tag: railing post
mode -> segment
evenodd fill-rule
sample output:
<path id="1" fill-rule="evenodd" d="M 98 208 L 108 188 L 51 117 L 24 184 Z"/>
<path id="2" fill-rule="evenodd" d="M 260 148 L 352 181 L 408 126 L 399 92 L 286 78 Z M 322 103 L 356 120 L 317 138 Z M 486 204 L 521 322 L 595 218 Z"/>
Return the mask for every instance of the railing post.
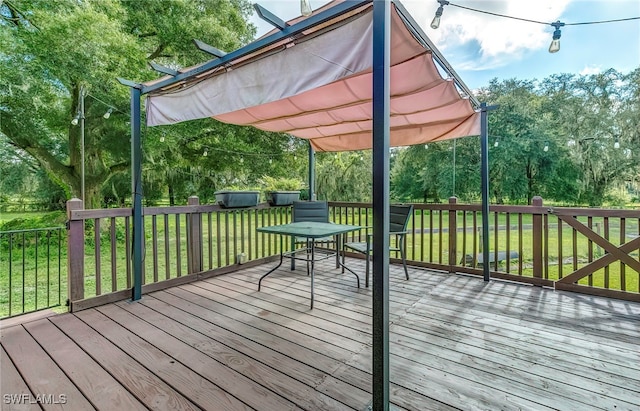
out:
<path id="1" fill-rule="evenodd" d="M 543 218 L 542 214 L 533 211 L 532 223 L 533 227 L 533 276 L 536 278 L 542 278 L 543 268 L 543 258 L 542 260 L 543 252 Z M 539 196 L 534 196 L 532 200 L 532 206 L 543 207 L 543 199 Z"/>
<path id="2" fill-rule="evenodd" d="M 72 211 L 85 209 L 82 200 L 76 198 L 67 201 L 67 227 L 68 231 L 67 242 L 67 262 L 68 290 L 69 310 L 73 312 L 73 302 L 84 299 L 84 220 L 72 220 Z"/>
<path id="3" fill-rule="evenodd" d="M 457 211 L 454 207 L 450 207 L 448 211 L 449 229 L 449 272 L 452 273 L 456 271 L 455 269 L 457 253 Z M 449 198 L 449 202 L 450 206 L 454 206 L 457 202 L 457 198 L 453 196 Z"/>
<path id="4" fill-rule="evenodd" d="M 190 274 L 196 273 L 202 271 L 202 257 L 201 224 L 201 213 L 197 212 L 198 213 L 189 213 L 189 225 L 188 229 L 189 231 L 187 248 L 188 250 L 188 265 Z M 188 206 L 195 206 L 199 205 L 199 197 L 195 196 L 190 196 L 188 199 Z"/>

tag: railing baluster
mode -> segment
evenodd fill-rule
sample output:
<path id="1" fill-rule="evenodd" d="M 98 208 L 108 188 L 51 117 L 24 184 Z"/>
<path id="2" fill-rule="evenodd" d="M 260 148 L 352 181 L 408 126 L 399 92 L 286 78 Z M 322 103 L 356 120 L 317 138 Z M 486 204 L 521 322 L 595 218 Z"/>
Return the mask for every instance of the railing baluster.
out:
<path id="1" fill-rule="evenodd" d="M 127 289 L 132 288 L 131 257 L 131 240 L 130 219 L 127 215 L 125 218 L 125 254 L 126 254 L 125 258 L 126 262 L 126 285 Z"/>
<path id="2" fill-rule="evenodd" d="M 164 216 L 164 227 L 163 225 L 165 242 L 164 246 L 165 250 L 165 279 L 171 279 L 170 251 L 170 247 L 169 228 L 169 217 L 167 213 Z"/>
<path id="3" fill-rule="evenodd" d="M 116 266 L 117 261 L 116 244 L 117 244 L 116 239 L 116 221 L 115 217 L 111 217 L 110 222 L 110 232 L 111 254 L 111 268 L 112 292 L 117 290 L 117 264 Z"/>
<path id="4" fill-rule="evenodd" d="M 444 229 L 443 220 L 443 210 L 439 210 L 439 220 L 438 239 L 438 243 L 439 247 L 438 254 L 438 263 L 441 264 L 443 263 L 443 233 Z"/>
<path id="5" fill-rule="evenodd" d="M 494 231 L 493 229 L 494 235 L 494 269 L 497 273 L 498 269 L 499 257 L 498 253 L 499 247 L 499 214 L 498 212 L 494 212 Z"/>
<path id="6" fill-rule="evenodd" d="M 208 219 L 207 220 L 207 225 L 208 229 L 207 233 L 208 243 L 208 268 L 210 271 L 213 267 L 213 241 L 212 220 L 212 213 L 208 211 L 207 215 Z"/>
<path id="7" fill-rule="evenodd" d="M 157 221 L 157 216 L 153 214 L 152 219 L 152 237 L 153 259 L 153 276 L 154 282 L 158 282 L 159 278 L 158 254 L 158 244 Z"/>
<path id="8" fill-rule="evenodd" d="M 247 261 L 251 261 L 252 259 L 252 234 L 253 228 L 251 223 L 252 219 L 251 218 L 252 213 L 251 211 L 253 210 L 249 210 L 246 212 L 247 218 L 247 243 L 248 247 L 247 252 Z M 243 242 L 243 248 L 244 246 L 244 240 Z"/>
<path id="9" fill-rule="evenodd" d="M 48 230 L 47 233 L 47 306 L 50 306 L 50 264 L 51 260 L 50 256 L 51 256 L 50 250 L 51 240 L 51 230 Z"/>
<path id="10" fill-rule="evenodd" d="M 225 211 L 224 215 L 225 219 L 225 265 L 229 265 L 230 261 L 229 252 L 230 252 L 229 235 L 229 212 Z"/>
<path id="11" fill-rule="evenodd" d="M 10 317 L 12 314 L 12 300 L 13 288 L 12 284 L 13 270 L 12 271 L 13 266 L 12 261 L 13 263 L 13 234 L 9 233 L 9 279 L 8 300 L 9 304 L 8 311 Z"/>
<path id="12" fill-rule="evenodd" d="M 180 225 L 181 227 L 180 218 L 180 214 L 175 214 L 175 218 L 176 244 L 176 273 L 177 277 L 181 277 L 182 275 L 181 247 L 182 243 Z"/>
<path id="13" fill-rule="evenodd" d="M 35 234 L 35 282 L 34 286 L 35 296 L 35 308 L 37 311 L 38 307 L 37 301 L 38 299 L 38 231 L 36 231 Z"/>
<path id="14" fill-rule="evenodd" d="M 626 264 L 622 261 L 620 261 L 620 273 L 619 277 L 621 290 L 626 291 Z M 626 221 L 624 217 L 620 219 L 620 246 L 626 242 Z"/>
<path id="15" fill-rule="evenodd" d="M 100 218 L 96 218 L 94 221 L 94 238 L 95 244 L 94 248 L 95 266 L 95 290 L 96 296 L 101 295 L 101 254 L 100 229 Z"/>
<path id="16" fill-rule="evenodd" d="M 25 233 L 23 230 L 22 235 L 22 288 L 22 312 L 26 311 L 25 310 L 25 278 L 26 274 L 25 272 L 26 262 L 25 264 L 26 259 L 25 238 Z"/>
<path id="17" fill-rule="evenodd" d="M 562 220 L 558 218 L 557 218 L 558 234 L 558 279 L 564 278 L 563 277 L 563 248 L 562 231 L 563 233 Z"/>
<path id="18" fill-rule="evenodd" d="M 544 240 L 543 249 L 543 274 L 545 279 L 549 279 L 549 250 L 548 243 L 549 245 L 548 224 L 548 214 L 544 214 L 543 219 L 543 236 Z"/>
<path id="19" fill-rule="evenodd" d="M 518 275 L 523 275 L 523 217 L 522 213 L 518 213 L 518 248 L 519 254 L 518 271 Z"/>
<path id="20" fill-rule="evenodd" d="M 219 211 L 217 212 L 216 213 L 216 233 L 217 237 L 216 242 L 217 259 L 216 263 L 218 268 L 221 267 L 222 263 L 222 255 L 221 251 L 222 245 L 221 238 L 221 212 Z"/>
<path id="21" fill-rule="evenodd" d="M 506 243 L 506 257 L 505 261 L 506 265 L 506 272 L 510 274 L 511 257 L 510 253 L 511 247 L 510 240 L 511 242 L 510 230 L 511 232 L 510 223 L 510 214 L 512 213 L 507 212 L 505 213 Z"/>
<path id="22" fill-rule="evenodd" d="M 610 280 L 610 264 L 607 264 L 604 268 L 604 286 L 607 290 L 609 288 Z M 604 237 L 608 242 L 610 238 L 610 232 L 609 217 L 604 217 Z"/>

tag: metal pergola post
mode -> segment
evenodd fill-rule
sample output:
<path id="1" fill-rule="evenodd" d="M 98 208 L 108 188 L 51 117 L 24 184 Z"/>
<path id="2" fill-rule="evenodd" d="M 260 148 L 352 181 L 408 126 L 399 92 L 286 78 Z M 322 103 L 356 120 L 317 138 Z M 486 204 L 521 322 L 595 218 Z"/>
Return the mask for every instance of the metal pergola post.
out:
<path id="1" fill-rule="evenodd" d="M 373 394 L 372 409 L 376 411 L 389 411 L 389 251 L 389 182 L 390 116 L 390 17 L 391 5 L 390 0 L 373 0 L 373 171 L 373 314 L 373 365 Z"/>
<path id="2" fill-rule="evenodd" d="M 308 181 L 309 191 L 308 196 L 309 201 L 316 200 L 315 193 L 315 156 L 313 148 L 309 140 L 308 157 L 308 174 L 309 172 Z"/>
<path id="3" fill-rule="evenodd" d="M 131 151 L 132 173 L 132 209 L 133 219 L 133 276 L 132 299 L 133 301 L 141 299 L 143 250 L 144 240 L 142 206 L 142 178 L 141 157 L 142 153 L 141 146 L 141 89 L 132 86 L 131 91 Z"/>
<path id="4" fill-rule="evenodd" d="M 490 281 L 489 246 L 489 170 L 488 147 L 488 111 L 495 109 L 498 106 L 488 106 L 484 102 L 480 104 L 481 116 L 481 170 L 482 220 L 482 245 L 483 267 L 483 275 L 485 283 Z"/>

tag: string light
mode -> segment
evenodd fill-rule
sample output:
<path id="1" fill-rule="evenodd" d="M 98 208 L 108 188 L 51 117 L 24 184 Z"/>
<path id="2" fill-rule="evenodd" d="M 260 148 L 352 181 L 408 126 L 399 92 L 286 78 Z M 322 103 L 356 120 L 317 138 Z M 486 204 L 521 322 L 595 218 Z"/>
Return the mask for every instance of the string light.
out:
<path id="1" fill-rule="evenodd" d="M 616 139 L 614 143 L 614 149 L 618 149 L 620 148 L 620 144 L 618 139 Z"/>
<path id="2" fill-rule="evenodd" d="M 565 25 L 565 23 L 563 23 L 558 20 L 558 21 L 550 24 L 555 28 L 553 35 L 552 41 L 548 49 L 549 53 L 555 53 L 559 51 L 560 49 L 560 42 L 561 32 L 560 27 L 566 26 Z"/>
<path id="3" fill-rule="evenodd" d="M 449 1 L 445 0 L 437 0 L 440 5 L 437 10 L 433 19 L 430 26 L 433 29 L 438 29 L 440 24 L 442 13 L 443 15 L 443 6 L 449 4 Z"/>
<path id="4" fill-rule="evenodd" d="M 159 140 L 161 143 L 165 142 L 165 137 L 166 136 L 162 135 Z"/>
<path id="5" fill-rule="evenodd" d="M 427 143 L 426 145 L 425 143 L 424 148 L 427 149 L 429 148 Z"/>
<path id="6" fill-rule="evenodd" d="M 548 152 L 549 148 L 549 143 L 547 142 L 545 142 L 545 144 L 543 148 L 543 150 L 544 152 Z"/>
<path id="7" fill-rule="evenodd" d="M 445 0 L 436 0 L 440 5 L 436 11 L 435 16 L 431 24 L 431 28 L 436 29 L 439 27 L 444 5 L 447 5 L 485 14 L 522 21 L 527 22 L 553 26 L 555 28 L 551 44 L 549 48 L 549 53 L 557 53 L 560 49 L 560 42 L 561 32 L 560 27 L 566 26 L 585 25 L 620 22 L 640 19 L 640 16 L 626 18 L 596 21 L 581 22 L 575 23 L 564 23 L 559 21 L 553 22 L 546 22 L 535 20 L 511 16 L 468 7 L 455 4 Z"/>
<path id="8" fill-rule="evenodd" d="M 312 9 L 309 0 L 300 0 L 300 6 L 301 14 L 306 17 L 312 14 Z"/>
<path id="9" fill-rule="evenodd" d="M 499 141 L 497 138 L 494 143 L 494 147 L 498 147 L 499 145 Z"/>
<path id="10" fill-rule="evenodd" d="M 208 150 L 206 149 L 204 149 L 204 151 L 202 155 L 204 156 L 202 157 L 207 157 L 208 155 Z"/>
<path id="11" fill-rule="evenodd" d="M 78 124 L 80 117 L 80 112 L 78 112 L 71 121 L 71 123 L 74 127 L 75 126 Z"/>
<path id="12" fill-rule="evenodd" d="M 576 145 L 576 141 L 574 139 L 570 139 L 567 143 L 567 146 L 572 147 Z"/>

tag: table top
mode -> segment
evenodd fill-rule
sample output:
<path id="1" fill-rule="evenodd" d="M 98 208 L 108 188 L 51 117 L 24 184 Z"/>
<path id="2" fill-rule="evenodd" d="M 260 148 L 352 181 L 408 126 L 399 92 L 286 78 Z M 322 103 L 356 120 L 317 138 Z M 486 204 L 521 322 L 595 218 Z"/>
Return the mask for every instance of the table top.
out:
<path id="1" fill-rule="evenodd" d="M 331 236 L 357 230 L 361 228 L 360 226 L 317 222 L 296 222 L 287 224 L 272 226 L 260 227 L 256 229 L 259 232 L 288 235 L 311 238 L 318 238 Z"/>

